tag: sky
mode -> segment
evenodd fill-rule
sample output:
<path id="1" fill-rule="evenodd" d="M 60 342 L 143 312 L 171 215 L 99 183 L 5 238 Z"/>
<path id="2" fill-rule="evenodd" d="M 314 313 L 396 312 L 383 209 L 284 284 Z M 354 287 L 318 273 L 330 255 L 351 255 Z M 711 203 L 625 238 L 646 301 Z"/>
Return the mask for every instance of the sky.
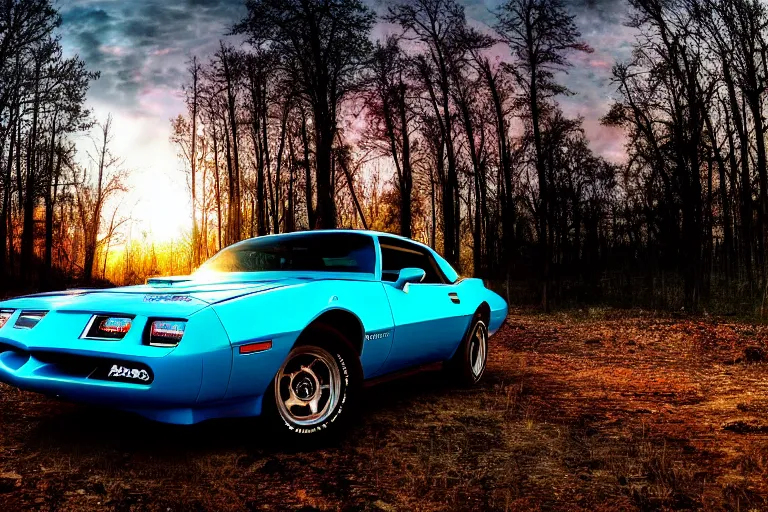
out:
<path id="1" fill-rule="evenodd" d="M 91 70 L 102 73 L 89 90 L 88 101 L 96 119 L 103 120 L 112 114 L 114 130 L 113 153 L 122 158 L 124 167 L 130 171 L 129 189 L 120 207 L 125 216 L 131 216 L 130 237 L 163 240 L 177 237 L 189 225 L 190 205 L 188 189 L 176 149 L 170 142 L 170 119 L 184 112 L 181 88 L 189 58 L 194 54 L 203 59 L 211 55 L 232 24 L 242 18 L 245 12 L 242 0 L 58 0 L 57 6 L 62 16 L 62 44 L 67 55 L 79 55 Z M 615 91 L 610 82 L 611 67 L 615 62 L 627 59 L 631 53 L 632 31 L 623 25 L 628 8 L 624 0 L 567 0 L 585 41 L 595 49 L 594 53 L 574 56 L 571 71 L 561 79 L 576 94 L 559 100 L 567 116 L 583 116 L 585 129 L 595 151 L 613 161 L 622 161 L 624 153 L 622 136 L 616 129 L 601 126 L 599 120 L 607 110 Z M 493 24 L 493 12 L 500 0 L 463 0 L 468 19 L 473 25 Z M 367 0 L 377 12 L 386 9 L 386 1 Z M 81 136 L 78 141 L 83 156 L 92 143 Z M 380 25 L 374 31 L 374 38 L 388 30 Z"/>

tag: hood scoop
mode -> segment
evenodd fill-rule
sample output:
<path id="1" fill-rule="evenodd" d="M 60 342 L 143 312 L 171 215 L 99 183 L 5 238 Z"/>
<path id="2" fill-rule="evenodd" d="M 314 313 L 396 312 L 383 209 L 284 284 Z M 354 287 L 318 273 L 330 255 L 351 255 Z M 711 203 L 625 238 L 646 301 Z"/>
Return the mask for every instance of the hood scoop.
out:
<path id="1" fill-rule="evenodd" d="M 189 282 L 193 280 L 191 276 L 171 276 L 167 277 L 156 277 L 148 278 L 146 282 L 147 285 L 158 286 L 172 286 L 175 284 L 180 284 Z"/>

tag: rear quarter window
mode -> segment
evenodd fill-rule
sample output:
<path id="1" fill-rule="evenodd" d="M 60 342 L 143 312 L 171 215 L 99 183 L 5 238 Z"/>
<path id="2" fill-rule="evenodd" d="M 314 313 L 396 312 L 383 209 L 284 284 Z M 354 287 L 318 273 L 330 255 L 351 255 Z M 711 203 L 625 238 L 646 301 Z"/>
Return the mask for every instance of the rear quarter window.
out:
<path id="1" fill-rule="evenodd" d="M 399 272 L 402 268 L 411 267 L 421 268 L 426 274 L 422 284 L 443 284 L 455 281 L 456 277 L 449 280 L 432 251 L 418 244 L 402 239 L 391 237 L 379 237 L 382 254 L 382 281 L 395 281 Z"/>

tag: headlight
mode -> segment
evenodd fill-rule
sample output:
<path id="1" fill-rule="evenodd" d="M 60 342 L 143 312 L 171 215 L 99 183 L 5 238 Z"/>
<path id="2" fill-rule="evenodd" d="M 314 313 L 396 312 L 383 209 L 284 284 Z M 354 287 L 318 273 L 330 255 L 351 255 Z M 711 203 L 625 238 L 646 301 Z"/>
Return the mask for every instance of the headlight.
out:
<path id="1" fill-rule="evenodd" d="M 84 337 L 91 339 L 114 340 L 120 340 L 127 334 L 131 327 L 132 323 L 132 317 L 127 317 L 100 315 L 93 316 L 86 330 Z"/>
<path id="2" fill-rule="evenodd" d="M 2 309 L 4 310 L 0 310 L 0 328 L 2 328 L 8 321 L 15 311 L 16 310 L 6 309 Z"/>
<path id="3" fill-rule="evenodd" d="M 155 320 L 151 322 L 149 333 L 149 345 L 160 347 L 176 347 L 184 335 L 185 329 L 186 321 L 182 320 Z"/>

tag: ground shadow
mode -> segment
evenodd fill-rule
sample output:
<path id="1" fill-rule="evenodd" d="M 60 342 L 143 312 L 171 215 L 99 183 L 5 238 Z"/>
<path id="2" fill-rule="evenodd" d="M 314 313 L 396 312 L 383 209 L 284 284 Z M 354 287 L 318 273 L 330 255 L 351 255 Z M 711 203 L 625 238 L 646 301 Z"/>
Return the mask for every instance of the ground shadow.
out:
<path id="1" fill-rule="evenodd" d="M 82 405 L 69 405 L 55 408 L 58 412 L 42 418 L 30 430 L 25 439 L 26 448 L 32 450 L 55 450 L 78 457 L 100 455 L 106 452 L 115 452 L 137 454 L 150 454 L 155 457 L 183 455 L 196 455 L 229 450 L 245 450 L 251 453 L 268 454 L 278 450 L 306 450 L 307 446 L 299 446 L 276 442 L 265 421 L 260 418 L 242 418 L 209 420 L 195 425 L 172 425 L 155 422 L 134 414 L 101 407 Z M 456 390 L 450 381 L 439 371 L 426 371 L 364 388 L 352 423 L 346 432 L 344 439 L 329 440 L 333 444 L 357 438 L 356 426 L 367 421 L 372 414 L 384 410 L 392 412 L 409 408 L 418 400 L 439 400 L 440 396 Z"/>

